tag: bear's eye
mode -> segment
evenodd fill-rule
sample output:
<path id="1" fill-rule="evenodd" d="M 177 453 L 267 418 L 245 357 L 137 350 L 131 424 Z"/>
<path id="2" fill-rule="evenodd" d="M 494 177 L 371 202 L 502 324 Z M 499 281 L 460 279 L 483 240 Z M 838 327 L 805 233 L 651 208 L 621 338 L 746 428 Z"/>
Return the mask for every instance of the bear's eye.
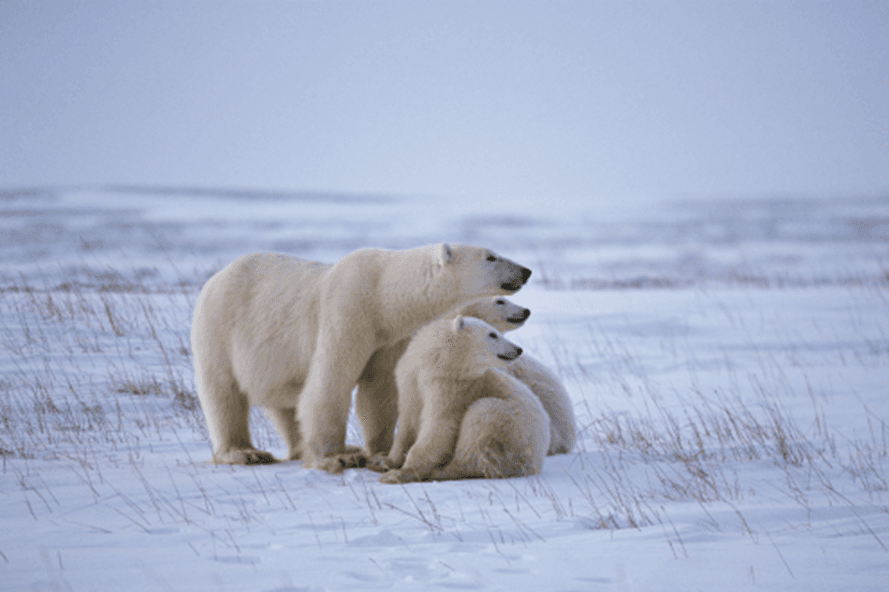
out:
<path id="1" fill-rule="evenodd" d="M 491 262 L 496 261 L 496 257 L 493 255 L 488 255 L 486 259 L 487 261 Z"/>
<path id="2" fill-rule="evenodd" d="M 504 305 L 505 303 L 505 301 L 501 299 L 499 299 L 496 301 L 496 305 Z"/>
<path id="3" fill-rule="evenodd" d="M 489 332 L 489 337 L 493 339 L 497 339 L 498 337 L 498 335 L 496 333 L 492 332 L 490 334 Z"/>

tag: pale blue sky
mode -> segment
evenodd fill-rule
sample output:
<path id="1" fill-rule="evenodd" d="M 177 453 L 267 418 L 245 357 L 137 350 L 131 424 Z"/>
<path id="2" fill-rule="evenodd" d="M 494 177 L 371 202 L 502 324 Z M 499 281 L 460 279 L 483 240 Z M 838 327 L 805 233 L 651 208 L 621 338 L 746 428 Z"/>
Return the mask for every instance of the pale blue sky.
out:
<path id="1" fill-rule="evenodd" d="M 111 183 L 237 187 L 429 196 L 465 200 L 642 200 L 674 197 L 889 194 L 889 2 L 454 2 L 39 2 L 3 0 L 0 4 L 0 187 Z"/>

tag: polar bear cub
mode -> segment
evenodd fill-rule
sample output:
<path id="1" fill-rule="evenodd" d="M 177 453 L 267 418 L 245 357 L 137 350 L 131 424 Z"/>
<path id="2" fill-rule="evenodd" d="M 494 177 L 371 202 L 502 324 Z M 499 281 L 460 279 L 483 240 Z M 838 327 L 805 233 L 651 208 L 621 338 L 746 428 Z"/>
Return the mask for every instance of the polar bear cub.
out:
<path id="1" fill-rule="evenodd" d="M 478 477 L 485 478 L 521 477 L 537 474 L 541 471 L 550 437 L 550 420 L 540 401 L 526 385 L 500 369 L 489 369 L 484 373 L 475 386 L 484 396 L 471 404 L 464 415 L 452 459 L 445 466 L 434 469 L 430 475 L 431 480 L 448 480 Z"/>
<path id="2" fill-rule="evenodd" d="M 550 438 L 549 419 L 540 402 L 528 388 L 502 371 L 506 364 L 521 355 L 522 349 L 505 339 L 495 328 L 480 319 L 459 316 L 452 319 L 444 318 L 429 324 L 416 333 L 396 367 L 399 415 L 394 445 L 386 460 L 386 466 L 391 469 L 380 478 L 383 483 L 400 483 L 433 478 L 450 479 L 468 477 L 504 477 L 534 474 L 540 471 Z"/>
<path id="3" fill-rule="evenodd" d="M 507 367 L 506 372 L 529 388 L 540 401 L 550 418 L 550 428 L 551 434 L 548 455 L 568 453 L 573 448 L 576 440 L 576 422 L 572 404 L 568 394 L 561 382 L 554 372 L 537 360 L 526 353 Z"/>
<path id="4" fill-rule="evenodd" d="M 391 346 L 376 351 L 373 355 L 359 378 L 356 397 L 356 410 L 365 438 L 365 452 L 369 458 L 368 465 L 372 468 L 378 467 L 384 456 L 391 450 L 397 417 L 397 387 L 395 379 L 395 370 L 397 363 L 407 348 L 412 338 L 408 337 Z M 518 328 L 527 320 L 531 313 L 529 309 L 519 306 L 501 295 L 477 300 L 445 315 L 449 318 L 457 315 L 479 318 L 487 322 L 503 333 Z"/>
<path id="5" fill-rule="evenodd" d="M 273 253 L 258 253 L 238 259 L 209 279 L 197 300 L 191 336 L 198 391 L 214 448 L 213 459 L 216 463 L 245 464 L 276 461 L 271 454 L 253 447 L 248 424 L 250 405 L 262 406 L 287 445 L 287 459 L 302 458 L 304 467 L 337 472 L 360 463 L 363 455 L 345 447 L 346 426 L 353 391 L 373 353 L 403 340 L 428 322 L 482 297 L 515 293 L 526 283 L 532 271 L 479 246 L 440 244 L 399 251 L 361 249 L 331 265 Z M 366 421 L 384 423 L 378 416 L 387 410 L 366 400 L 362 405 Z M 381 388 L 363 396 L 372 397 L 386 391 Z"/>
<path id="6" fill-rule="evenodd" d="M 550 436 L 549 455 L 567 453 L 573 448 L 576 440 L 576 422 L 572 404 L 568 394 L 558 377 L 546 366 L 525 352 L 513 362 L 507 365 L 505 371 L 528 387 L 537 396 L 550 418 Z M 504 297 L 491 297 L 471 303 L 460 310 L 461 315 L 479 318 L 487 322 L 503 333 L 517 329 L 530 317 L 531 310 L 521 309 Z"/>
<path id="7" fill-rule="evenodd" d="M 522 326 L 531 314 L 531 310 L 518 305 L 503 297 L 497 296 L 478 300 L 470 303 L 461 308 L 454 316 L 472 317 L 480 319 L 486 322 L 502 333 L 514 330 Z"/>

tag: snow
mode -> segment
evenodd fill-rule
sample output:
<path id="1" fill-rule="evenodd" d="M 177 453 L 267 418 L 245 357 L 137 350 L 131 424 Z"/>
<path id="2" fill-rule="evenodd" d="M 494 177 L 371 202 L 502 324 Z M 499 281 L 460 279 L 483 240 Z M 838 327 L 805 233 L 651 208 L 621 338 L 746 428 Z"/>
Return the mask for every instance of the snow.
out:
<path id="1" fill-rule="evenodd" d="M 231 192 L 182 188 L 64 187 L 0 194 L 0 454 L 0 590 L 255 590 L 266 591 L 460 588 L 486 590 L 884 590 L 889 577 L 889 484 L 887 436 L 889 364 L 888 199 L 696 201 L 657 204 L 640 213 L 614 211 L 598 219 L 596 205 L 499 211 L 493 204 L 456 208 L 442 201 L 376 196 Z M 575 452 L 547 458 L 542 474 L 534 478 L 383 485 L 375 473 L 356 468 L 338 476 L 301 468 L 299 462 L 250 467 L 213 466 L 206 427 L 196 400 L 188 334 L 195 297 L 208 275 L 241 253 L 273 249 L 330 262 L 363 246 L 402 248 L 442 240 L 486 245 L 534 269 L 531 283 L 511 299 L 533 310 L 529 323 L 510 337 L 559 374 L 572 398 L 581 430 Z M 254 412 L 251 425 L 257 444 L 281 455 L 283 444 L 260 412 Z M 360 428 L 352 417 L 348 439 L 360 443 Z"/>

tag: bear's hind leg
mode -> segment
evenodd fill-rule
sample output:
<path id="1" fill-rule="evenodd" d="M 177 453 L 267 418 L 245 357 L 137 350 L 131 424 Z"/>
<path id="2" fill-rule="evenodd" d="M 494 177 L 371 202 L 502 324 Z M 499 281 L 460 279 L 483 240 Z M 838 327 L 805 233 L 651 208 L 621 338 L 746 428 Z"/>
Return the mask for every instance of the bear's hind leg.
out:
<path id="1" fill-rule="evenodd" d="M 398 417 L 398 392 L 395 371 L 398 362 L 410 342 L 410 337 L 377 350 L 371 357 L 358 380 L 356 399 L 356 411 L 365 439 L 365 448 L 368 455 L 379 457 L 386 455 L 392 447 L 396 424 Z"/>
<path id="2" fill-rule="evenodd" d="M 295 407 L 278 408 L 267 407 L 263 408 L 267 416 L 283 439 L 287 448 L 287 453 L 286 460 L 295 460 L 299 459 L 301 454 L 300 443 L 300 435 L 298 423 L 296 417 L 296 411 Z"/>
<path id="3" fill-rule="evenodd" d="M 199 373 L 199 393 L 202 409 L 206 418 L 214 450 L 212 462 L 219 464 L 263 464 L 276 462 L 274 456 L 267 452 L 258 450 L 253 446 L 249 431 L 249 400 L 240 390 L 230 372 L 218 372 L 214 380 L 210 380 L 204 373 Z"/>
<path id="4" fill-rule="evenodd" d="M 385 455 L 391 449 L 398 415 L 397 396 L 397 388 L 394 374 L 390 372 L 377 374 L 372 382 L 363 378 L 359 380 L 356 396 L 356 414 L 359 420 L 365 440 L 365 449 L 368 455 Z"/>

